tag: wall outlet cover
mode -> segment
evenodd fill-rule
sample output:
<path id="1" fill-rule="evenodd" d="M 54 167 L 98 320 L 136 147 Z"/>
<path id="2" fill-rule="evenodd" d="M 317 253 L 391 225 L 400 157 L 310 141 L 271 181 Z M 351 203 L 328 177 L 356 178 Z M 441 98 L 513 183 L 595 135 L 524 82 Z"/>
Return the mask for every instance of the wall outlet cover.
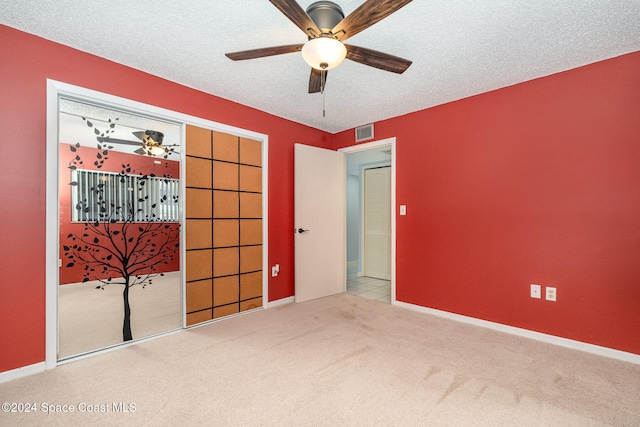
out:
<path id="1" fill-rule="evenodd" d="M 541 286 L 537 284 L 531 284 L 530 287 L 530 294 L 531 298 L 536 298 L 540 299 L 541 297 Z"/>
<path id="2" fill-rule="evenodd" d="M 555 287 L 546 287 L 546 300 L 551 301 L 556 301 L 557 292 Z"/>

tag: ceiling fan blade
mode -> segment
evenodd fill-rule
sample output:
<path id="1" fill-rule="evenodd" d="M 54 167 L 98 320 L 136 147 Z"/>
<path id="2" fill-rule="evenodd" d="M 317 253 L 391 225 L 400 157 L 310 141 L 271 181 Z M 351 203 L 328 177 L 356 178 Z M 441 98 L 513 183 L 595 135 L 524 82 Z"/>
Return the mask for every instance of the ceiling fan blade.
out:
<path id="1" fill-rule="evenodd" d="M 146 135 L 144 131 L 136 131 L 134 132 L 131 133 L 143 142 L 146 140 Z"/>
<path id="2" fill-rule="evenodd" d="M 401 74 L 412 64 L 412 61 L 385 53 L 352 45 L 345 44 L 347 51 L 346 58 L 356 62 L 383 70 Z"/>
<path id="3" fill-rule="evenodd" d="M 276 55 L 297 52 L 301 50 L 304 44 L 296 44 L 294 45 L 287 45 L 256 49 L 236 52 L 224 54 L 229 58 L 235 61 L 241 60 L 252 59 Z"/>
<path id="4" fill-rule="evenodd" d="M 134 151 L 134 153 L 142 155 L 148 155 L 147 150 L 143 149 L 145 148 L 142 148 L 142 147 Z"/>
<path id="5" fill-rule="evenodd" d="M 413 0 L 367 0 L 332 29 L 332 33 L 341 41 L 353 36 L 385 18 Z"/>
<path id="6" fill-rule="evenodd" d="M 311 67 L 311 73 L 309 83 L 309 93 L 317 93 L 322 92 L 323 86 L 327 87 L 326 86 L 326 80 L 328 75 L 328 71 L 324 70 L 318 70 Z"/>
<path id="7" fill-rule="evenodd" d="M 270 2 L 286 16 L 308 36 L 317 37 L 321 33 L 317 26 L 295 0 L 270 0 Z"/>
<path id="8" fill-rule="evenodd" d="M 137 146 L 143 145 L 143 143 L 138 141 L 133 141 L 120 139 L 105 137 L 98 137 L 96 138 L 99 142 L 104 143 L 111 143 L 129 145 L 139 145 Z"/>

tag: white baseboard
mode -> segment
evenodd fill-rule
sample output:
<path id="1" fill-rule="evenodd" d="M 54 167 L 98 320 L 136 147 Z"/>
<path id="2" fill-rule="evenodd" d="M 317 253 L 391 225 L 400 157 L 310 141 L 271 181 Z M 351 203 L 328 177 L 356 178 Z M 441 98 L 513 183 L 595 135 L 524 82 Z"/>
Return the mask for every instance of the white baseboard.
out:
<path id="1" fill-rule="evenodd" d="M 3 383 L 45 371 L 45 361 L 34 364 L 22 367 L 0 373 L 0 383 Z"/>
<path id="2" fill-rule="evenodd" d="M 272 308 L 283 305 L 296 302 L 295 301 L 295 296 L 290 296 L 292 297 L 288 297 L 272 301 L 268 303 L 267 308 Z"/>
<path id="3" fill-rule="evenodd" d="M 408 303 L 399 301 L 394 301 L 396 306 L 461 322 L 523 337 L 540 341 L 559 346 L 584 351 L 606 357 L 640 365 L 640 355 L 569 339 L 520 328 L 493 322 L 439 310 Z"/>

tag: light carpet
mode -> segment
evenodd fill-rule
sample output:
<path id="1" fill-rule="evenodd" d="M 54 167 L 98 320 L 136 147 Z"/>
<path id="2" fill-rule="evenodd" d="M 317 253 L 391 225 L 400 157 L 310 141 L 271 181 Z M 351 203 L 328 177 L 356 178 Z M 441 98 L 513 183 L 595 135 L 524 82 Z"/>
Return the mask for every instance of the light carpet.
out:
<path id="1" fill-rule="evenodd" d="M 140 425 L 300 426 L 640 426 L 640 366 L 408 310 L 347 294 L 342 294 L 299 304 L 290 304 L 254 312 L 68 363 L 53 370 L 0 385 L 0 402 L 35 403 L 36 413 L 0 413 L 0 425 Z M 51 404 L 71 406 L 75 412 L 46 414 L 41 410 Z M 107 408 L 107 412 L 86 412 L 87 407 L 94 409 Z"/>

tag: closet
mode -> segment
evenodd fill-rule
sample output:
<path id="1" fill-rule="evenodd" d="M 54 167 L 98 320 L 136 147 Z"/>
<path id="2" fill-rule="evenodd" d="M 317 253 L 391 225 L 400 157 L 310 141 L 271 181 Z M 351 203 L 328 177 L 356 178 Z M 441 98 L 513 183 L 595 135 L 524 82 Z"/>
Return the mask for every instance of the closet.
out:
<path id="1" fill-rule="evenodd" d="M 185 262 L 186 280 L 186 322 L 188 326 L 252 309 L 262 307 L 262 253 L 263 249 L 262 234 L 262 142 L 194 126 L 186 125 L 186 189 L 185 214 L 186 258 Z"/>

